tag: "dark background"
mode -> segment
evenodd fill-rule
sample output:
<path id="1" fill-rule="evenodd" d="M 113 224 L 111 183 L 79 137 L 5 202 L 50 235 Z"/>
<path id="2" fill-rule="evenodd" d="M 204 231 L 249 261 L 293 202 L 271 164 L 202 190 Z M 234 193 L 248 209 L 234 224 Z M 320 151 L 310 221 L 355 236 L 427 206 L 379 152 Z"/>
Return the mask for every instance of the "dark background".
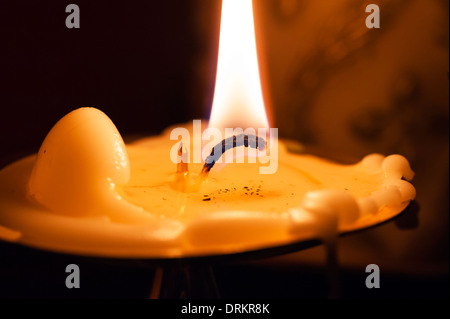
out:
<path id="1" fill-rule="evenodd" d="M 255 19 L 263 85 L 272 125 L 279 128 L 281 137 L 298 140 L 332 158 L 358 160 L 368 153 L 401 154 L 407 157 L 416 173 L 414 182 L 418 195 L 414 206 L 397 220 L 367 231 L 339 239 L 339 250 L 341 282 L 340 297 L 371 298 L 448 297 L 448 217 L 449 213 L 448 168 L 448 0 L 388 0 L 372 1 L 346 0 L 255 0 Z M 99 108 L 111 118 L 123 136 L 157 134 L 167 126 L 209 116 L 214 86 L 220 18 L 220 1 L 209 0 L 119 1 L 75 1 L 81 11 L 81 29 L 67 29 L 65 8 L 70 2 L 45 0 L 41 1 L 2 1 L 0 8 L 0 167 L 27 154 L 35 153 L 51 127 L 63 116 L 78 107 L 91 106 Z M 152 266 L 95 262 L 88 260 L 57 256 L 2 243 L 0 247 L 0 297 L 147 297 L 153 278 Z M 254 262 L 236 263 L 221 262 L 214 267 L 222 297 L 267 298 L 328 297 L 327 271 L 322 246 L 300 252 Z M 69 263 L 78 263 L 82 270 L 82 290 L 66 290 L 64 267 Z M 382 289 L 369 290 L 364 287 L 365 265 L 377 263 L 382 271 Z M 381 6 L 382 27 L 378 31 L 365 28 L 365 5 L 375 2 Z"/>
<path id="2" fill-rule="evenodd" d="M 212 86 L 204 88 L 193 96 L 191 82 L 195 81 L 196 59 L 200 51 L 213 44 L 216 39 L 210 38 L 198 39 L 194 29 L 195 8 L 192 1 L 170 1 L 79 1 L 81 24 L 81 29 L 68 29 L 65 25 L 65 7 L 70 3 L 54 1 L 22 1 L 2 3 L 0 8 L 1 72 L 2 113 L 0 131 L 1 155 L 28 150 L 36 151 L 50 128 L 63 116 L 74 109 L 86 106 L 98 107 L 109 116 L 123 135 L 138 133 L 158 133 L 170 124 L 178 123 L 200 117 L 206 118 L 209 113 L 199 111 L 201 107 L 191 108 L 191 104 L 205 105 L 212 95 Z M 213 81 L 215 70 L 213 66 L 210 71 Z M 193 101 L 200 96 L 204 97 L 199 101 Z"/>

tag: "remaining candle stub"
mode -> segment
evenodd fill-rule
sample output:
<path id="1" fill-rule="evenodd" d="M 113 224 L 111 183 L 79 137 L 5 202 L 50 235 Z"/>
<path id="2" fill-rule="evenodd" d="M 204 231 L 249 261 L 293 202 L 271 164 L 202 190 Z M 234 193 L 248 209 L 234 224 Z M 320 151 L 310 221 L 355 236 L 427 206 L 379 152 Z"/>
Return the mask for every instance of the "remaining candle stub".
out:
<path id="1" fill-rule="evenodd" d="M 55 251 L 87 255 L 137 258 L 197 256 L 207 254 L 223 254 L 270 247 L 307 239 L 324 238 L 331 232 L 347 232 L 371 226 L 396 216 L 415 198 L 415 188 L 406 180 L 411 180 L 414 174 L 405 158 L 399 155 L 385 157 L 377 154 L 369 155 L 355 165 L 340 165 L 313 156 L 292 154 L 279 142 L 278 151 L 279 165 L 276 174 L 261 175 L 255 163 L 233 163 L 214 167 L 207 178 L 196 188 L 180 187 L 181 183 L 190 183 L 202 169 L 203 163 L 183 163 L 176 166 L 170 159 L 170 132 L 137 141 L 126 146 L 115 126 L 103 112 L 93 108 L 82 108 L 72 112 L 58 122 L 45 139 L 38 154 L 20 160 L 0 170 L 0 239 Z M 178 155 L 186 161 L 188 155 L 183 148 Z"/>

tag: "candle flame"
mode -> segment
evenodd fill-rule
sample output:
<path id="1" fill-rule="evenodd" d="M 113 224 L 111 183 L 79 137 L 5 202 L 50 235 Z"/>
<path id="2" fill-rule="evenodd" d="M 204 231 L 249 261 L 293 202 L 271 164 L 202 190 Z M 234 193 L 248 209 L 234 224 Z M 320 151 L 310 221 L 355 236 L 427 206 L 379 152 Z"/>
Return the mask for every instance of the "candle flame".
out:
<path id="1" fill-rule="evenodd" d="M 254 26 L 252 0 L 222 0 L 222 11 L 218 62 L 215 91 L 209 126 L 217 129 L 234 128 L 255 128 L 268 128 L 269 126 L 264 104 L 258 65 Z"/>

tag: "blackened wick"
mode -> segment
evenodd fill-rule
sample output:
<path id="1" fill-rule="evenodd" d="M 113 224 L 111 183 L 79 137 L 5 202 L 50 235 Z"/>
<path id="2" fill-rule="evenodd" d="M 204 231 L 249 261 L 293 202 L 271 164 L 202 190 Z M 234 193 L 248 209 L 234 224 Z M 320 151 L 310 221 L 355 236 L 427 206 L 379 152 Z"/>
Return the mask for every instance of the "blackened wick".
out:
<path id="1" fill-rule="evenodd" d="M 202 173 L 208 173 L 215 164 L 218 159 L 228 150 L 237 147 L 242 146 L 254 148 L 263 151 L 266 147 L 266 142 L 263 138 L 253 135 L 240 134 L 225 139 L 221 142 L 216 145 L 212 150 L 210 154 L 205 160 L 205 164 L 202 170 Z"/>

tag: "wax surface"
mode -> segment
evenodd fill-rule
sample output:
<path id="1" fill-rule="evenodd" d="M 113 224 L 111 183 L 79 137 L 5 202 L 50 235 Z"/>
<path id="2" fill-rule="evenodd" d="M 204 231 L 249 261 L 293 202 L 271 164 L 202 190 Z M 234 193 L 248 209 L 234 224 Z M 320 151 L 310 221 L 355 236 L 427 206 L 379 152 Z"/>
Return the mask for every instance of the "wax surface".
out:
<path id="1" fill-rule="evenodd" d="M 49 133 L 38 155 L 23 159 L 8 166 L 0 171 L 0 239 L 49 250 L 86 255 L 138 258 L 161 258 L 234 253 L 280 245 L 307 239 L 324 238 L 331 232 L 341 233 L 374 225 L 393 217 L 402 211 L 415 196 L 414 186 L 403 179 L 411 179 L 413 174 L 406 159 L 399 155 L 385 156 L 373 154 L 354 165 L 339 165 L 316 157 L 289 153 L 280 141 L 279 148 L 279 165 L 276 174 L 262 175 L 258 172 L 259 164 L 252 163 L 215 165 L 208 178 L 197 190 L 179 191 L 174 183 L 176 166 L 170 159 L 169 152 L 175 141 L 170 141 L 168 131 L 157 137 L 146 138 L 125 146 L 115 127 L 103 113 L 94 109 L 79 109 L 69 114 Z M 202 163 L 189 164 L 191 179 L 202 169 Z M 88 119 L 92 125 L 85 126 L 74 136 L 73 131 Z M 79 153 L 80 145 L 87 145 L 88 154 Z M 66 207 L 59 194 L 63 194 L 70 207 Z M 49 196 L 35 196 L 44 190 Z M 78 178 L 64 178 L 70 173 Z M 50 161 L 44 154 L 53 153 Z M 61 151 L 60 143 L 67 146 Z"/>

